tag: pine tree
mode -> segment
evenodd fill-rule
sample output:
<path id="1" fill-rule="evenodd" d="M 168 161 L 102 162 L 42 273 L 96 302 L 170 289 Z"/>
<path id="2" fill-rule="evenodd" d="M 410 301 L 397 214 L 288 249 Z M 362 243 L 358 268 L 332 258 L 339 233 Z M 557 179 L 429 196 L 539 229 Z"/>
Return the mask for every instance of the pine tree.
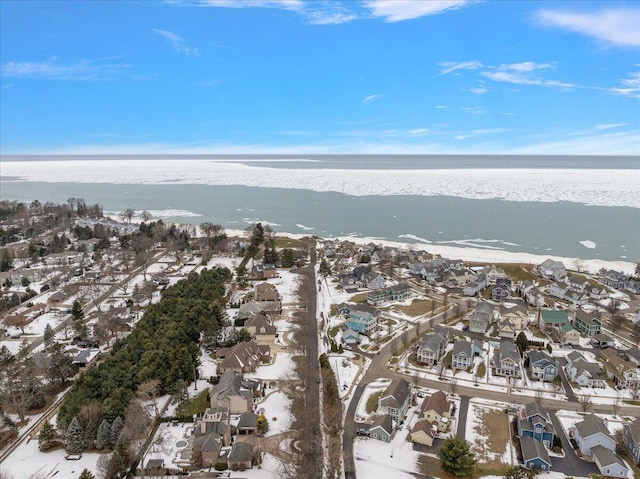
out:
<path id="1" fill-rule="evenodd" d="M 111 426 L 107 420 L 103 419 L 98 428 L 96 438 L 95 445 L 98 450 L 109 448 L 111 444 Z"/>
<path id="2" fill-rule="evenodd" d="M 470 449 L 470 443 L 456 436 L 445 440 L 442 446 L 438 452 L 438 456 L 440 459 L 443 470 L 457 476 L 463 476 L 468 475 L 474 470 L 476 462 L 473 452 Z"/>
<path id="3" fill-rule="evenodd" d="M 44 329 L 43 338 L 45 346 L 49 346 L 53 343 L 54 333 L 53 329 L 50 324 L 47 324 Z"/>
<path id="4" fill-rule="evenodd" d="M 111 426 L 109 447 L 114 448 L 117 442 L 124 424 L 122 418 L 118 416 L 113 422 Z"/>
<path id="5" fill-rule="evenodd" d="M 74 454 L 80 453 L 84 448 L 84 436 L 82 427 L 77 417 L 74 417 L 67 429 L 66 434 L 66 449 L 69 453 Z"/>
<path id="6" fill-rule="evenodd" d="M 125 440 L 119 440 L 116 444 L 114 448 L 113 457 L 114 462 L 116 463 L 116 467 L 118 471 L 123 472 L 126 470 L 129 465 L 131 457 L 130 456 L 128 444 Z"/>
<path id="7" fill-rule="evenodd" d="M 55 442 L 56 431 L 50 423 L 47 420 L 43 425 L 40 431 L 38 436 L 39 448 L 42 451 L 46 451 L 50 449 L 54 446 Z"/>
<path id="8" fill-rule="evenodd" d="M 84 312 L 83 312 L 81 303 L 77 300 L 75 300 L 72 306 L 71 313 L 73 317 L 76 321 L 80 320 L 84 318 Z"/>
<path id="9" fill-rule="evenodd" d="M 81 473 L 78 479 L 95 479 L 95 475 L 85 468 Z"/>

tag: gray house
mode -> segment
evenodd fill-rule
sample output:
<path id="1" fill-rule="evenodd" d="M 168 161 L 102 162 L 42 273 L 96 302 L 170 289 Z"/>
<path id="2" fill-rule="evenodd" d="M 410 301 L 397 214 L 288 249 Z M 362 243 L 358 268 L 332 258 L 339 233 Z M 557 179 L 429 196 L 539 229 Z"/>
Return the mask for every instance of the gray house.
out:
<path id="1" fill-rule="evenodd" d="M 416 359 L 418 363 L 427 365 L 428 366 L 432 366 L 438 362 L 443 355 L 449 339 L 448 331 L 444 330 L 423 336 L 418 346 L 416 353 Z"/>
<path id="2" fill-rule="evenodd" d="M 378 412 L 388 416 L 400 425 L 403 421 L 407 411 L 411 404 L 413 388 L 411 383 L 403 379 L 394 379 L 380 397 L 378 401 Z"/>
<path id="3" fill-rule="evenodd" d="M 492 365 L 494 371 L 494 375 L 498 376 L 515 377 L 521 377 L 520 363 L 521 357 L 515 342 L 508 340 L 504 340 L 500 342 L 499 347 L 495 349 Z"/>
<path id="4" fill-rule="evenodd" d="M 640 419 L 636 418 L 632 423 L 623 425 L 623 441 L 629 453 L 635 462 L 636 464 L 640 464 Z"/>
<path id="5" fill-rule="evenodd" d="M 479 356 L 482 352 L 482 344 L 476 340 L 469 341 L 463 340 L 457 340 L 454 344 L 452 354 L 452 370 L 464 370 L 468 369 L 472 366 L 474 357 Z"/>
<path id="6" fill-rule="evenodd" d="M 528 356 L 529 369 L 531 374 L 531 378 L 543 381 L 554 381 L 558 374 L 558 363 L 551 358 L 550 356 L 543 352 L 538 350 L 533 350 L 528 353 L 527 358 Z"/>
<path id="7" fill-rule="evenodd" d="M 390 442 L 392 438 L 394 430 L 393 421 L 389 415 L 384 414 L 376 417 L 373 423 L 369 429 L 369 437 L 380 440 L 386 442 Z"/>
<path id="8" fill-rule="evenodd" d="M 618 478 L 627 478 L 629 474 L 629 471 L 623 459 L 617 454 L 609 449 L 599 445 L 592 447 L 592 457 L 600 472 L 604 476 Z"/>
<path id="9" fill-rule="evenodd" d="M 469 320 L 469 332 L 481 333 L 485 334 L 494 320 L 494 305 L 487 302 L 480 302 L 476 307 Z"/>
<path id="10" fill-rule="evenodd" d="M 584 416 L 583 420 L 575 424 L 574 428 L 569 433 L 573 432 L 573 436 L 577 443 L 580 450 L 583 455 L 591 455 L 594 447 L 599 445 L 613 452 L 615 451 L 616 443 L 615 439 L 610 435 L 609 431 L 601 418 L 592 414 Z"/>
<path id="11" fill-rule="evenodd" d="M 566 373 L 570 380 L 578 384 L 582 387 L 597 387 L 601 388 L 605 387 L 604 378 L 599 363 L 588 362 L 583 355 L 577 351 L 573 351 L 567 355 L 567 364 L 565 369 Z"/>

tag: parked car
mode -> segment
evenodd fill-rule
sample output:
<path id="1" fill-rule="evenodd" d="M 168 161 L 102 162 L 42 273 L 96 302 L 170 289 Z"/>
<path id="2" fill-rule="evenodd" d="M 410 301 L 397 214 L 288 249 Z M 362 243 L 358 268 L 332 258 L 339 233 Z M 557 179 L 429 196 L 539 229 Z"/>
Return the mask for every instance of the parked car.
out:
<path id="1" fill-rule="evenodd" d="M 364 428 L 359 428 L 356 430 L 356 434 L 359 436 L 369 436 L 370 433 L 368 429 Z"/>

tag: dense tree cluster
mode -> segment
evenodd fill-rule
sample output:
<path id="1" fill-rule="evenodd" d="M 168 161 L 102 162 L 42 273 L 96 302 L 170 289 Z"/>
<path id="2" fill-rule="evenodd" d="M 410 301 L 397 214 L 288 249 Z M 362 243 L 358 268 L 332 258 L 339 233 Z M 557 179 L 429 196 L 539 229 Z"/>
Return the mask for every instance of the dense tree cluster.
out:
<path id="1" fill-rule="evenodd" d="M 199 341 L 203 331 L 220 328 L 224 319 L 224 304 L 225 282 L 231 278 L 231 272 L 225 268 L 217 268 L 197 274 L 193 273 L 172 287 L 165 290 L 161 301 L 150 306 L 132 333 L 126 338 L 116 342 L 109 357 L 97 367 L 92 368 L 79 378 L 71 391 L 66 395 L 58 416 L 58 424 L 65 428 L 86 404 L 101 404 L 103 417 L 109 420 L 122 416 L 139 385 L 147 380 L 158 379 L 161 393 L 168 391 L 178 381 L 192 381 L 199 359 Z"/>
<path id="2" fill-rule="evenodd" d="M 469 442 L 461 438 L 455 436 L 445 440 L 438 452 L 438 456 L 441 462 L 442 469 L 451 474 L 458 476 L 465 476 L 470 474 L 474 469 L 476 464 L 476 460 L 470 446 Z"/>

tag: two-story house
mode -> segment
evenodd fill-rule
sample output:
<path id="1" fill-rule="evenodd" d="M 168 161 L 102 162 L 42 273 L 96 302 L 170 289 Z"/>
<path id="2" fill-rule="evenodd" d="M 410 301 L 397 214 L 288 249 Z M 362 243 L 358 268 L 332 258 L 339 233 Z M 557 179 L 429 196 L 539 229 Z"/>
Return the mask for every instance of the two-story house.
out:
<path id="1" fill-rule="evenodd" d="M 612 451 L 615 451 L 616 441 L 611 435 L 603 420 L 598 416 L 591 414 L 587 414 L 582 421 L 575 423 L 574 427 L 569 430 L 569 434 L 573 436 L 577 443 L 580 450 L 583 455 L 591 455 L 591 449 L 595 446 L 600 445 Z"/>
<path id="2" fill-rule="evenodd" d="M 416 353 L 416 361 L 421 364 L 432 366 L 436 364 L 444 354 L 447 345 L 449 340 L 449 332 L 445 329 L 440 329 L 440 330 L 430 334 L 424 335 L 418 345 Z"/>
<path id="3" fill-rule="evenodd" d="M 382 394 L 378 401 L 378 413 L 389 416 L 397 424 L 402 424 L 407 411 L 411 403 L 413 388 L 412 384 L 404 379 L 394 379 Z"/>
<path id="4" fill-rule="evenodd" d="M 580 332 L 588 337 L 592 337 L 596 335 L 601 333 L 601 322 L 595 314 L 578 309 L 576 312 L 574 322 L 574 327 Z"/>
<path id="5" fill-rule="evenodd" d="M 492 364 L 494 371 L 494 375 L 498 376 L 515 377 L 521 377 L 520 363 L 521 357 L 518 348 L 514 342 L 510 340 L 502 340 L 498 348 L 495 348 Z"/>
<path id="6" fill-rule="evenodd" d="M 528 365 L 532 379 L 551 382 L 555 380 L 558 374 L 559 367 L 557 361 L 553 360 L 548 354 L 538 350 L 532 350 L 527 355 Z"/>
<path id="7" fill-rule="evenodd" d="M 555 434 L 555 428 L 552 423 L 548 412 L 538 403 L 533 402 L 527 404 L 520 412 L 520 416 L 517 423 L 518 434 L 521 438 L 527 436 L 531 437 L 545 445 L 548 449 L 552 447 Z"/>
<path id="8" fill-rule="evenodd" d="M 602 356 L 605 360 L 605 370 L 608 377 L 611 378 L 619 389 L 633 388 L 640 382 L 640 369 L 633 363 L 622 358 L 615 349 L 609 348 L 602 351 Z"/>
<path id="9" fill-rule="evenodd" d="M 466 370 L 472 367 L 474 357 L 481 355 L 482 351 L 482 345 L 479 341 L 475 340 L 468 341 L 463 339 L 461 339 L 454 342 L 452 353 L 452 364 L 451 366 L 453 371 L 460 370 Z"/>
<path id="10" fill-rule="evenodd" d="M 640 418 L 636 418 L 632 423 L 623 424 L 623 431 L 622 433 L 623 441 L 630 455 L 633 459 L 635 463 L 640 465 Z"/>
<path id="11" fill-rule="evenodd" d="M 567 355 L 567 363 L 565 370 L 568 377 L 572 382 L 576 383 L 582 387 L 592 387 L 604 388 L 605 386 L 604 380 L 600 366 L 598 363 L 588 361 L 579 351 L 573 351 Z"/>
<path id="12" fill-rule="evenodd" d="M 492 290 L 492 301 L 503 301 L 511 295 L 511 291 L 512 283 L 509 278 L 498 278 Z"/>
<path id="13" fill-rule="evenodd" d="M 482 334 L 486 333 L 492 323 L 493 324 L 495 318 L 494 313 L 495 306 L 492 304 L 485 301 L 478 303 L 471 315 L 469 321 L 469 332 L 482 333 Z"/>

